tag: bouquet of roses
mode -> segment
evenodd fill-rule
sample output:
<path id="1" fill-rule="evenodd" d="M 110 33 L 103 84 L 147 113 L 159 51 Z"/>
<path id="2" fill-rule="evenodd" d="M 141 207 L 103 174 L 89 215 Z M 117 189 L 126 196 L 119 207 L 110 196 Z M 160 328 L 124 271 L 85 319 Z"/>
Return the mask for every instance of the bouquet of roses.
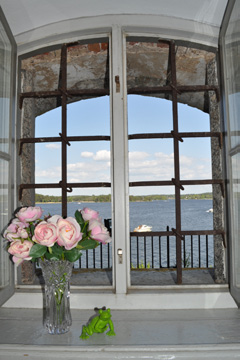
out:
<path id="1" fill-rule="evenodd" d="M 63 218 L 59 215 L 47 216 L 44 220 L 40 219 L 42 215 L 43 211 L 40 207 L 22 207 L 15 215 L 15 217 L 4 232 L 3 237 L 8 240 L 8 251 L 12 256 L 12 261 L 18 265 L 25 260 L 35 261 L 39 259 L 56 260 L 67 260 L 73 263 L 80 258 L 82 250 L 94 249 L 101 243 L 105 244 L 110 242 L 111 240 L 108 230 L 103 224 L 98 212 L 87 208 L 75 211 L 75 218 L 71 217 Z"/>

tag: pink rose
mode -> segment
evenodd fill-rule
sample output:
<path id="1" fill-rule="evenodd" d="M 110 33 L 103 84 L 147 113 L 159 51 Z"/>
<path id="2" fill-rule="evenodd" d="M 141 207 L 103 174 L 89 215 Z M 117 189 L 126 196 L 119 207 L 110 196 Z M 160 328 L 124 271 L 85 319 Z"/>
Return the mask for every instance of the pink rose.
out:
<path id="1" fill-rule="evenodd" d="M 55 224 L 48 221 L 42 221 L 42 222 L 38 224 L 35 228 L 34 232 L 33 241 L 34 241 L 39 244 L 42 245 L 49 247 L 52 247 L 57 240 L 58 235 L 57 232 L 57 228 Z"/>
<path id="2" fill-rule="evenodd" d="M 83 210 L 80 210 L 82 216 L 84 220 L 84 221 L 88 221 L 94 219 L 100 221 L 101 221 L 101 218 L 99 216 L 99 212 L 96 211 L 88 208 L 84 208 Z"/>
<path id="3" fill-rule="evenodd" d="M 43 212 L 43 210 L 39 207 L 24 207 L 19 210 L 19 211 L 16 215 L 20 221 L 25 222 L 32 222 L 40 218 Z"/>
<path id="4" fill-rule="evenodd" d="M 57 222 L 58 234 L 58 238 L 57 242 L 59 246 L 64 246 L 66 250 L 70 250 L 75 247 L 77 246 L 78 242 L 82 239 L 82 235 L 80 226 L 74 218 L 70 217 L 69 217 L 65 219 L 60 218 Z"/>
<path id="5" fill-rule="evenodd" d="M 91 232 L 91 238 L 104 244 L 109 243 L 111 240 L 111 238 L 107 229 L 102 223 L 96 220 L 92 220 L 88 222 L 90 223 L 89 224 L 88 228 Z"/>
<path id="6" fill-rule="evenodd" d="M 25 260 L 30 260 L 33 258 L 28 256 L 33 245 L 33 243 L 27 240 L 24 240 L 23 242 L 20 240 L 15 240 L 17 241 L 13 241 L 8 249 L 8 251 L 12 256 L 13 254 L 13 261 L 18 265 L 24 261 Z"/>
<path id="7" fill-rule="evenodd" d="M 25 239 L 29 238 L 28 237 L 28 234 L 26 229 L 27 224 L 26 224 L 22 222 L 17 219 L 13 219 L 11 223 L 4 232 L 3 236 L 9 241 L 14 241 L 20 238 Z"/>

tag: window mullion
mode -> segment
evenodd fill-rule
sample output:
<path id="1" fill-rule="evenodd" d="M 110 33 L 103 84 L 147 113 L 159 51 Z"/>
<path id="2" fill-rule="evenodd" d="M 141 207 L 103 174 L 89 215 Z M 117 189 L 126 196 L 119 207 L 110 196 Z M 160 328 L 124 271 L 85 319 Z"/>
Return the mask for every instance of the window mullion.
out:
<path id="1" fill-rule="evenodd" d="M 113 206 L 114 209 L 113 214 L 114 248 L 115 264 L 115 273 L 116 293 L 127 293 L 127 270 L 129 266 L 129 253 L 128 249 L 129 239 L 128 198 L 128 166 L 127 129 L 125 109 L 126 94 L 124 77 L 123 56 L 123 41 L 121 29 L 120 27 L 114 26 L 112 32 L 112 138 L 113 170 L 112 168 L 113 184 L 112 190 Z M 122 257 L 121 262 L 118 256 L 118 249 L 122 249 Z"/>

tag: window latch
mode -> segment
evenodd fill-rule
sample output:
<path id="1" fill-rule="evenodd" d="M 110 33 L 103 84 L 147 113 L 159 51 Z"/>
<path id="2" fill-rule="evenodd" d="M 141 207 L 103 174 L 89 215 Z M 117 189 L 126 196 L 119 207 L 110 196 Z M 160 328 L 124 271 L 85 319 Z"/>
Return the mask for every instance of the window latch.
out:
<path id="1" fill-rule="evenodd" d="M 117 76 L 115 76 L 116 90 L 117 93 L 121 92 L 120 91 L 120 82 L 118 74 Z"/>
<path id="2" fill-rule="evenodd" d="M 117 252 L 118 256 L 118 260 L 119 264 L 122 264 L 123 258 L 123 250 L 122 249 L 118 249 Z"/>

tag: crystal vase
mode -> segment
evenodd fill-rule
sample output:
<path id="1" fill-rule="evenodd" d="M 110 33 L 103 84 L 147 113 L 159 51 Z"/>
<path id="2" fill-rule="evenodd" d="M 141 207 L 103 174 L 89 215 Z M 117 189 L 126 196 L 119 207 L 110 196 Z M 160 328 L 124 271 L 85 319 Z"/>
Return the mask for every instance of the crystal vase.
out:
<path id="1" fill-rule="evenodd" d="M 68 261 L 56 261 L 40 260 L 40 264 L 45 282 L 45 293 L 46 311 L 45 322 L 47 329 L 50 334 L 61 334 L 66 333 L 69 329 L 72 323 L 70 308 L 70 294 L 69 281 L 72 274 L 72 270 L 73 264 Z"/>

